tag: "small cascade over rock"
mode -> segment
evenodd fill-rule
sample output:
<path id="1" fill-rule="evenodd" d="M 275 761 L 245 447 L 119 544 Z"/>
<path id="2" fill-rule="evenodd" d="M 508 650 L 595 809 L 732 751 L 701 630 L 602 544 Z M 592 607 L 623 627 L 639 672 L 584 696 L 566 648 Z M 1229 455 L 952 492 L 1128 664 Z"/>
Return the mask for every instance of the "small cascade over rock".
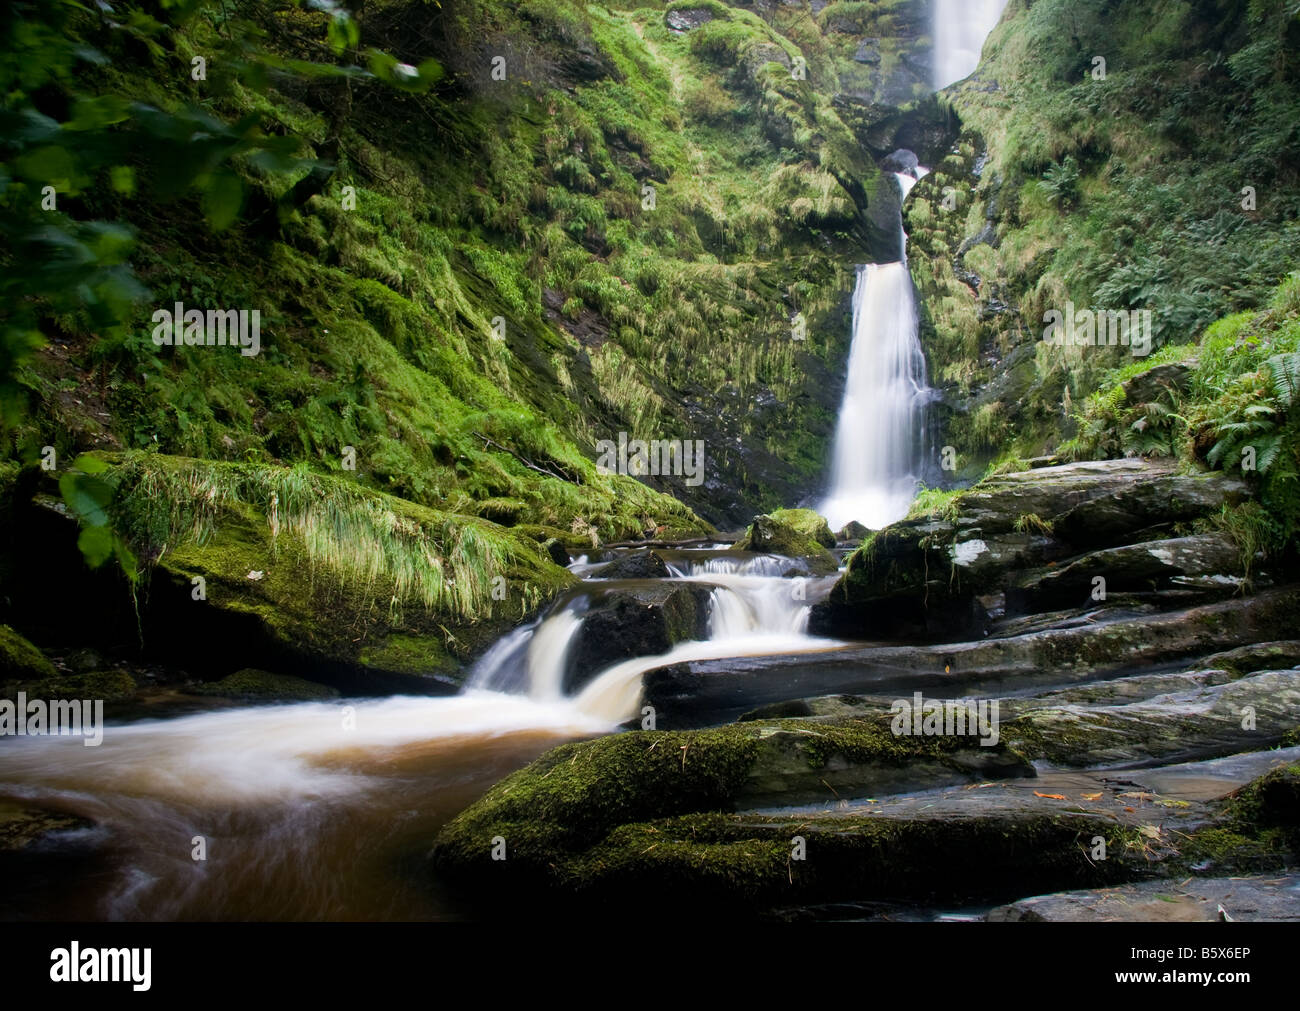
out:
<path id="1" fill-rule="evenodd" d="M 635 715 L 641 689 L 640 678 L 647 671 L 674 663 L 770 653 L 796 653 L 834 647 L 835 642 L 806 635 L 811 603 L 827 590 L 834 577 L 818 579 L 785 576 L 797 561 L 779 556 L 700 552 L 700 559 L 678 558 L 668 564 L 669 578 L 658 582 L 701 586 L 708 591 L 707 637 L 679 642 L 665 652 L 646 656 L 633 656 L 602 671 L 581 672 L 580 684 L 566 695 L 564 688 L 584 622 L 601 606 L 582 594 L 558 606 L 545 618 L 515 630 L 490 649 L 475 666 L 466 685 L 467 691 L 496 692 L 526 697 L 540 703 L 564 701 L 573 705 L 581 717 L 619 722 Z M 591 585 L 603 588 L 610 583 L 599 579 Z"/>

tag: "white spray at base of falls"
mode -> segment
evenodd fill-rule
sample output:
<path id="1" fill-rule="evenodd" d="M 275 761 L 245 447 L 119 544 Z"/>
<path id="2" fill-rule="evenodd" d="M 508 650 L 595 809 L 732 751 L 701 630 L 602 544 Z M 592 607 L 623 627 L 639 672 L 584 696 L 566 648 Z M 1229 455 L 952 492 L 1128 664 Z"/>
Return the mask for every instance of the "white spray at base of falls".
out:
<path id="1" fill-rule="evenodd" d="M 834 440 L 830 493 L 819 509 L 835 530 L 855 520 L 874 530 L 904 518 L 917 490 L 920 466 L 919 444 L 924 407 L 929 398 L 924 356 L 919 342 L 917 313 L 910 275 L 905 261 L 859 266 L 853 301 L 853 333 L 844 395 Z M 910 175 L 896 173 L 904 199 L 918 180 Z M 921 178 L 928 170 L 917 169 Z"/>
<path id="2" fill-rule="evenodd" d="M 1008 0 L 934 0 L 932 11 L 932 34 L 934 41 L 932 60 L 933 72 L 932 83 L 935 90 L 939 90 L 967 77 L 977 68 L 984 42 L 999 20 Z"/>

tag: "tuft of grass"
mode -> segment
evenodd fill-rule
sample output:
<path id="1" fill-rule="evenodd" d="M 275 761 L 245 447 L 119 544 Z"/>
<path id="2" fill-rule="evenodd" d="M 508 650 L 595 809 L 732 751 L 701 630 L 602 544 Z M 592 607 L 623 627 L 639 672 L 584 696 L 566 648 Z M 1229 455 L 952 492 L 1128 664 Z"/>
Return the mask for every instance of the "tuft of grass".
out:
<path id="1" fill-rule="evenodd" d="M 1014 528 L 1017 532 L 1025 533 L 1034 532 L 1050 536 L 1054 529 L 1052 521 L 1045 520 L 1035 513 L 1027 513 L 1019 516 L 1015 521 Z"/>
<path id="2" fill-rule="evenodd" d="M 116 527 L 141 557 L 155 561 L 184 544 L 208 544 L 222 522 L 240 506 L 252 507 L 264 520 L 275 547 L 287 539 L 302 549 L 313 577 L 362 593 L 377 601 L 420 604 L 426 609 L 470 619 L 489 611 L 493 582 L 515 558 L 515 549 L 505 531 L 481 520 L 444 515 L 298 467 L 288 468 L 179 459 L 134 452 L 112 473 L 117 490 L 112 509 Z"/>
<path id="3" fill-rule="evenodd" d="M 964 491 L 960 489 L 946 490 L 922 487 L 909 509 L 906 519 L 928 518 L 933 519 L 941 519 L 948 522 L 954 521 L 959 512 Z"/>

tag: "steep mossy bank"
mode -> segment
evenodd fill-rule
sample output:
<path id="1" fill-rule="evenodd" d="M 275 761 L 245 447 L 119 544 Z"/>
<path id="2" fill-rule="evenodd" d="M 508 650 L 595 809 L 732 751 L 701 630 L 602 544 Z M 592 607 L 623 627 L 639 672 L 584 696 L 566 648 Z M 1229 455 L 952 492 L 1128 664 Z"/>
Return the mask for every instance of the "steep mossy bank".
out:
<path id="1" fill-rule="evenodd" d="M 911 268 L 922 304 L 922 335 L 934 382 L 944 393 L 935 445 L 957 448 L 963 477 L 977 476 L 985 461 L 1064 451 L 1078 458 L 1137 453 L 1177 454 L 1180 437 L 1237 422 L 1254 406 L 1281 430 L 1294 423 L 1286 385 L 1264 371 L 1252 385 L 1247 379 L 1270 355 L 1294 353 L 1293 299 L 1274 289 L 1297 264 L 1300 200 L 1295 123 L 1300 113 L 1300 14 L 1282 2 L 1156 4 L 1013 0 L 987 42 L 978 72 L 942 95 L 964 128 L 958 143 L 917 186 L 905 209 Z M 1151 311 L 1152 346 L 1162 361 L 1196 357 L 1199 344 L 1212 344 L 1194 390 L 1176 402 L 1162 395 L 1136 402 L 1123 423 L 1101 428 L 1096 405 L 1079 409 L 1098 389 L 1113 404 L 1115 383 L 1142 369 L 1129 346 L 1044 343 L 1049 311 Z M 1239 330 L 1242 312 L 1267 316 L 1238 360 L 1222 353 L 1224 329 Z M 1295 474 L 1294 447 L 1272 464 Z M 1234 469 L 1238 461 L 1225 455 L 1210 463 Z"/>
<path id="2" fill-rule="evenodd" d="M 943 119 L 926 99 L 924 4 L 831 4 L 819 12 L 681 3 L 624 9 L 548 0 L 509 6 L 485 0 L 369 3 L 331 27 L 330 13 L 262 0 L 224 21 L 203 1 L 152 13 L 124 34 L 104 12 L 13 10 L 6 38 L 35 77 L 8 81 L 6 112 L 41 126 L 13 135 L 6 206 L 25 215 L 49 183 L 64 199 L 17 237 L 10 267 L 45 248 L 39 220 L 68 233 L 103 270 L 89 281 L 90 302 L 38 275 L 16 277 L 37 299 L 14 324 L 51 342 L 41 350 L 17 349 L 12 400 L 26 409 L 8 451 L 28 464 L 49 444 L 65 459 L 87 449 L 155 448 L 172 455 L 350 472 L 358 482 L 446 512 L 589 531 L 607 540 L 699 527 L 691 511 L 624 480 L 592 481 L 597 442 L 618 437 L 703 440 L 708 464 L 702 486 L 665 474 L 644 477 L 715 522 L 738 524 L 758 510 L 800 500 L 819 481 L 838 398 L 838 366 L 847 348 L 852 266 L 895 237 L 876 220 L 877 158 L 920 122 L 913 146 L 936 145 Z M 182 306 L 258 308 L 262 349 L 254 358 L 226 349 L 154 346 L 152 311 Z M 114 223 L 99 246 L 84 237 L 94 218 Z M 197 131 L 208 140 L 177 161 L 177 144 Z M 929 110 L 910 121 L 899 117 L 903 105 Z"/>
<path id="3" fill-rule="evenodd" d="M 129 562 L 90 571 L 77 547 L 78 529 L 52 482 L 33 471 L 27 497 L 10 505 L 19 567 L 26 571 L 23 596 L 11 598 L 11 608 L 41 641 L 65 645 L 89 640 L 131 654 L 169 659 L 191 673 L 212 677 L 255 666 L 327 682 L 354 693 L 449 690 L 459 683 L 464 663 L 524 618 L 531 617 L 576 579 L 554 561 L 544 542 L 548 529 L 507 528 L 480 518 L 446 514 L 366 487 L 347 478 L 250 463 L 224 463 L 135 452 L 99 458 L 90 490 L 103 489 L 102 527 L 83 522 L 81 532 L 107 530 Z M 47 599 L 70 580 L 94 588 L 102 607 L 78 617 L 48 611 Z"/>

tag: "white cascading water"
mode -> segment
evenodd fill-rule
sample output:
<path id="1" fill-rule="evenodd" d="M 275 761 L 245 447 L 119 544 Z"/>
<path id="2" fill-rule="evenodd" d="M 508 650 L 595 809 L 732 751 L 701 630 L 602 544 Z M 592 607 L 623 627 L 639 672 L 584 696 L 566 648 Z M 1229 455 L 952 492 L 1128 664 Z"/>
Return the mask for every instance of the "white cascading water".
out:
<path id="1" fill-rule="evenodd" d="M 985 39 L 1000 19 L 1008 0 L 933 0 L 932 18 L 933 56 L 933 86 L 937 91 L 969 76 L 977 68 Z"/>
<path id="2" fill-rule="evenodd" d="M 924 356 L 919 342 L 917 314 L 910 275 L 905 261 L 859 266 L 853 301 L 853 332 L 844 397 L 834 440 L 830 493 L 819 510 L 835 530 L 854 520 L 876 530 L 904 517 L 915 495 L 919 480 L 918 435 L 928 394 Z M 905 198 L 918 180 L 907 174 L 895 173 Z M 918 168 L 918 179 L 928 172 Z"/>
<path id="3" fill-rule="evenodd" d="M 723 659 L 728 657 L 813 652 L 837 648 L 840 643 L 806 635 L 809 613 L 807 580 L 781 577 L 793 562 L 769 555 L 746 558 L 716 558 L 690 563 L 687 569 L 672 565 L 673 577 L 716 587 L 710 595 L 709 639 L 679 643 L 665 654 L 632 658 L 597 674 L 577 695 L 564 701 L 573 706 L 579 723 L 595 720 L 614 726 L 637 714 L 641 695 L 641 675 L 653 669 L 681 662 Z M 467 692 L 488 690 L 522 692 L 541 703 L 559 701 L 568 651 L 581 626 L 582 618 L 571 603 L 536 625 L 514 631 L 480 660 L 467 683 Z"/>

